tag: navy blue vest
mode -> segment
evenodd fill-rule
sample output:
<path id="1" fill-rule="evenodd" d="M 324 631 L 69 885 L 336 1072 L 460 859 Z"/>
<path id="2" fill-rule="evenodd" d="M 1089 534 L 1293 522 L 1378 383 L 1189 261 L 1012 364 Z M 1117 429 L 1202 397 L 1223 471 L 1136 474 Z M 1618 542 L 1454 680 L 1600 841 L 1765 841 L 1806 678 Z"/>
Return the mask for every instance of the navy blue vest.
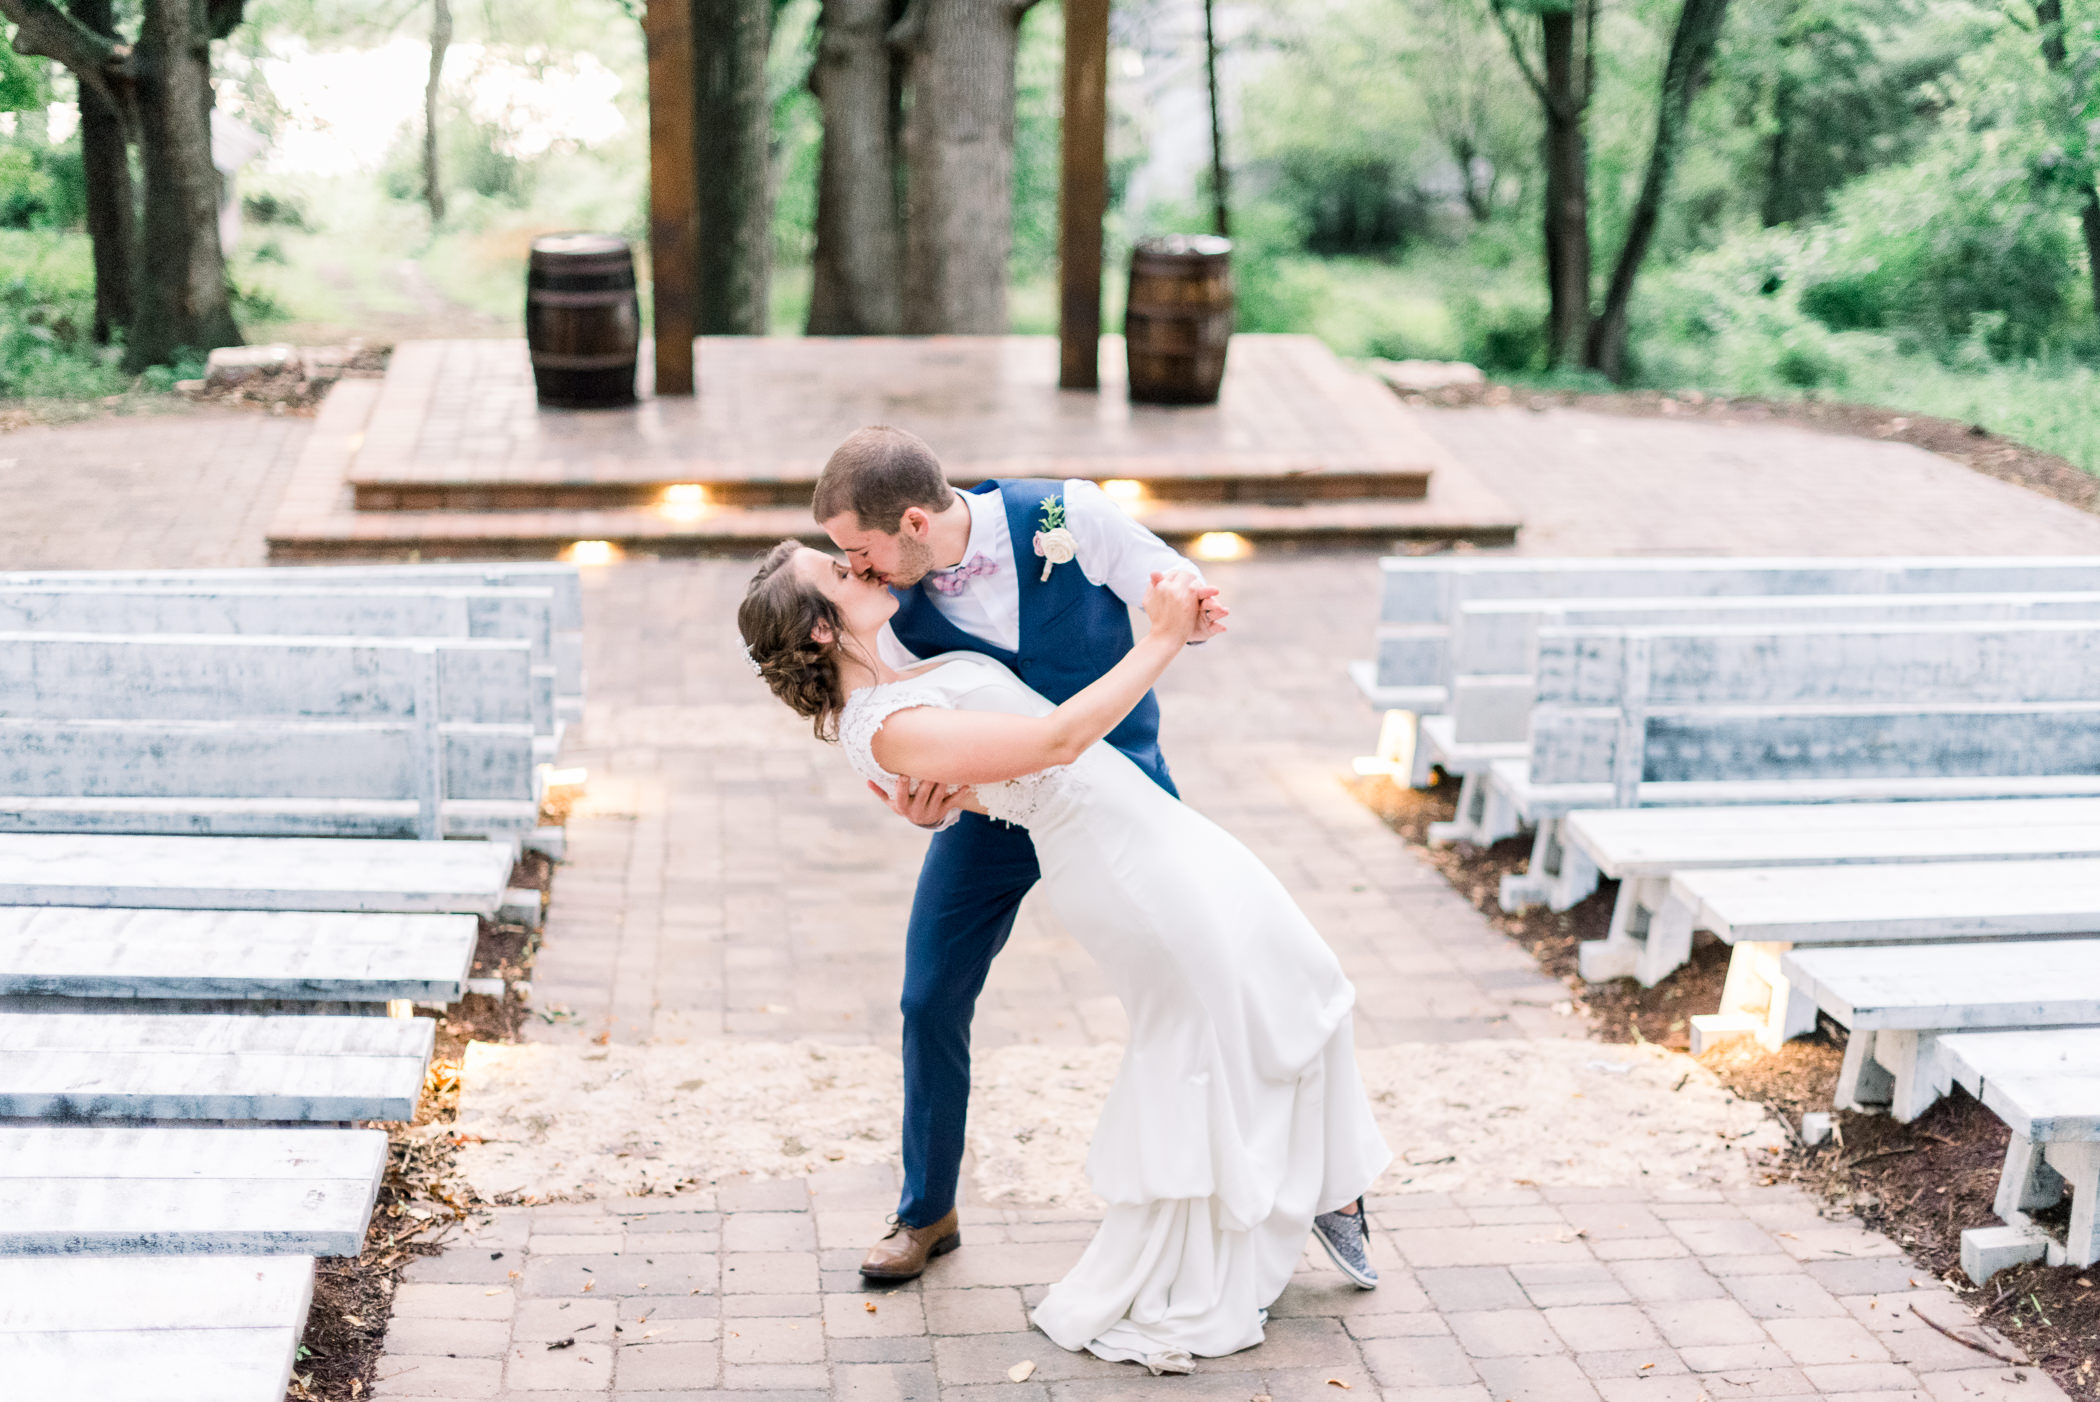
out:
<path id="1" fill-rule="evenodd" d="M 900 643 L 920 657 L 967 650 L 991 657 L 1012 669 L 1025 683 L 1054 703 L 1062 703 L 1110 670 L 1134 645 L 1129 608 L 1110 588 L 1089 582 L 1076 560 L 1053 568 L 1048 582 L 1042 579 L 1042 561 L 1032 550 L 1045 496 L 1061 497 L 1061 485 L 1038 479 L 1006 482 L 988 481 L 968 490 L 973 494 L 998 493 L 1004 505 L 1017 568 L 1019 599 L 1019 649 L 1013 652 L 956 628 L 934 605 L 923 586 L 892 590 L 900 605 L 890 624 Z M 1179 797 L 1157 743 L 1159 706 L 1150 692 L 1106 738 L 1169 793 Z"/>

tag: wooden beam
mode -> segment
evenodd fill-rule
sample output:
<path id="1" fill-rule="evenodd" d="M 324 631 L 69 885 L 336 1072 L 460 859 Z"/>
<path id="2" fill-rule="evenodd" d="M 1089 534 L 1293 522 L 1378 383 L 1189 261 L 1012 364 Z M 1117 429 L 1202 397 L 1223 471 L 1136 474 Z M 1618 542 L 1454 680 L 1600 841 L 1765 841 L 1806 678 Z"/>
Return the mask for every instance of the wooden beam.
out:
<path id="1" fill-rule="evenodd" d="M 695 391 L 694 342 L 697 305 L 698 216 L 694 147 L 695 121 L 692 30 L 689 0 L 650 0 L 645 17 L 650 123 L 650 247 L 656 395 L 691 396 Z"/>
<path id="2" fill-rule="evenodd" d="M 1107 112 L 1107 68 L 1110 0 L 1064 0 L 1065 43 L 1060 200 L 1060 387 L 1071 389 L 1097 389 L 1102 292 L 1103 226 L 1107 197 L 1106 138 Z"/>

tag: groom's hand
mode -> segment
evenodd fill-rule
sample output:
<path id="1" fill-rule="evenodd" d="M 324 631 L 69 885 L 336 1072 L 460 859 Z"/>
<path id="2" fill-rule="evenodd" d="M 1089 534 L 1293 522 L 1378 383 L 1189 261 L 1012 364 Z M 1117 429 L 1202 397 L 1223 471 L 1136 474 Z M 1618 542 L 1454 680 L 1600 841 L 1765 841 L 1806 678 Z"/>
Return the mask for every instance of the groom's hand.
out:
<path id="1" fill-rule="evenodd" d="M 937 783 L 923 783 L 907 778 L 900 778 L 893 793 L 870 781 L 868 788 L 894 812 L 919 827 L 935 827 L 963 805 L 965 791 Z"/>
<path id="2" fill-rule="evenodd" d="M 1220 601 L 1218 588 L 1205 584 L 1195 590 L 1201 604 L 1196 622 L 1187 641 L 1192 645 L 1204 642 L 1227 631 L 1224 621 L 1232 611 Z M 1155 571 L 1150 574 L 1151 584 L 1156 585 L 1165 577 L 1164 573 Z"/>

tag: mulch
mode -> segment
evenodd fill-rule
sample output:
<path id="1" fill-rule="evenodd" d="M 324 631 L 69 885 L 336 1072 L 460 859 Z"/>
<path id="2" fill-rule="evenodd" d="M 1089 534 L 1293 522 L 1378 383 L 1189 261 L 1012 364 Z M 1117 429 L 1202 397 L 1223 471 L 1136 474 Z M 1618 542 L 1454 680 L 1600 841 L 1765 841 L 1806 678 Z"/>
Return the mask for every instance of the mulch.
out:
<path id="1" fill-rule="evenodd" d="M 401 1274 L 413 1260 L 441 1253 L 452 1230 L 465 1220 L 476 1201 L 470 1187 L 456 1175 L 458 1140 L 441 1128 L 457 1119 L 461 1064 L 469 1041 L 516 1042 L 528 1005 L 515 985 L 529 976 L 539 936 L 527 927 L 482 921 L 470 974 L 475 977 L 501 977 L 512 987 L 503 998 L 471 993 L 437 1019 L 434 1052 L 413 1123 L 378 1125 L 389 1132 L 390 1159 L 361 1253 L 356 1259 L 324 1258 L 318 1262 L 314 1293 L 286 1402 L 358 1402 L 371 1392 Z M 551 887 L 553 864 L 540 854 L 527 852 L 514 869 L 508 885 L 544 890 Z"/>
<path id="2" fill-rule="evenodd" d="M 2100 1402 L 2100 1268 L 2026 1266 L 2001 1272 L 1980 1288 L 1971 1284 L 1959 1267 L 1960 1231 L 1997 1221 L 1992 1205 L 2009 1132 L 1996 1116 L 1958 1088 L 1906 1126 L 1881 1115 L 1836 1112 L 1833 1140 L 1815 1149 L 1802 1146 L 1797 1132 L 1785 1159 L 1762 1168 L 1821 1194 L 1833 1213 L 1848 1213 L 1895 1240 L 1922 1266 L 1958 1292 L 1987 1325 L 2024 1354 L 2007 1352 L 2004 1359 L 2039 1366 L 2078 1402 Z M 1503 910 L 1497 899 L 1501 875 L 1526 868 L 1531 838 L 1513 838 L 1486 849 L 1426 846 L 1428 824 L 1449 820 L 1455 813 L 1456 782 L 1418 792 L 1380 776 L 1350 780 L 1350 791 L 1424 856 L 1494 927 L 1525 946 L 1547 973 L 1567 983 L 1571 1001 L 1601 1041 L 1649 1041 L 1680 1050 L 1688 1048 L 1688 1018 L 1718 1008 L 1730 949 L 1708 935 L 1698 937 L 1690 963 L 1648 990 L 1629 978 L 1586 985 L 1576 971 L 1577 946 L 1606 933 L 1618 884 L 1610 881 L 1568 912 Z M 1796 1130 L 1805 1111 L 1830 1109 L 1843 1051 L 1844 1030 L 1824 1020 L 1814 1032 L 1771 1053 L 1748 1041 L 1712 1048 L 1699 1059 L 1737 1094 L 1760 1103 Z M 2060 1231 L 2066 1207 L 2053 1210 Z M 1978 1367 L 1997 1365 L 1979 1352 Z"/>

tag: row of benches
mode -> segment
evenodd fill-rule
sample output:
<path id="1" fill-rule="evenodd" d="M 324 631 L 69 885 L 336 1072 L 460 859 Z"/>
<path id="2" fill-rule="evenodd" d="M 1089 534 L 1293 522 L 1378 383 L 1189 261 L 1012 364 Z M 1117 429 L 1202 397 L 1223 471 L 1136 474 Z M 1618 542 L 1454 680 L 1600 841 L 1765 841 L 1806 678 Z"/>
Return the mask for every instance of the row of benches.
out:
<path id="1" fill-rule="evenodd" d="M 0 831 L 176 832 L 231 835 L 516 836 L 535 825 L 545 767 L 554 759 L 563 726 L 582 713 L 581 592 L 573 566 L 538 564 L 0 575 Z"/>
<path id="2" fill-rule="evenodd" d="M 25 1395 L 278 1402 L 292 1372 L 319 1255 L 358 1255 L 389 1157 L 381 1122 L 412 1119 L 427 1073 L 436 1024 L 411 1009 L 464 997 L 482 919 L 538 919 L 541 893 L 508 889 L 522 840 L 558 851 L 559 831 L 536 831 L 540 777 L 581 705 L 580 590 L 567 566 L 493 566 L 0 576 L 0 1372 Z"/>
<path id="3" fill-rule="evenodd" d="M 1607 877 L 1620 882 L 1608 935 L 1580 952 L 1585 978 L 1634 977 L 1651 986 L 1689 958 L 1695 930 L 1710 930 L 1734 947 L 1720 1011 L 1691 1018 L 1695 1050 L 1719 1038 L 1752 1035 L 1772 1045 L 1813 1027 L 1819 1011 L 1849 1030 L 1838 1105 L 1913 1118 L 1956 1084 L 1966 1087 L 2013 1129 L 1997 1207 L 2008 1226 L 1964 1233 L 1964 1258 L 1973 1276 L 2038 1255 L 2082 1265 L 2100 1258 L 2100 1031 L 2100 938 L 2100 882 L 2100 559 L 1815 561 L 1431 559 L 1389 560 L 1379 659 L 1356 670 L 1372 700 L 1423 708 L 1412 755 L 1393 744 L 1385 758 L 1418 784 L 1437 769 L 1462 778 L 1458 815 L 1431 838 L 1488 843 L 1533 829 L 1531 869 L 1503 879 L 1502 904 L 1571 907 Z M 2068 1187 L 2073 1209 L 2061 1243 L 2032 1225 L 2031 1210 L 2060 1201 Z"/>

